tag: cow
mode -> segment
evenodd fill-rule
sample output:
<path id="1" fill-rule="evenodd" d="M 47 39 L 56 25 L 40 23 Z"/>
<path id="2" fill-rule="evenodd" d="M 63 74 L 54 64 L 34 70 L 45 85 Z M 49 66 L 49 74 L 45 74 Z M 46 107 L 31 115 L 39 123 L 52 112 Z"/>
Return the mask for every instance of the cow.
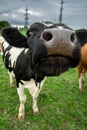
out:
<path id="1" fill-rule="evenodd" d="M 81 60 L 77 68 L 78 70 L 78 76 L 79 84 L 79 88 L 80 92 L 83 92 L 84 90 L 84 84 L 85 74 L 87 70 L 87 30 L 85 29 L 80 29 L 76 31 L 76 35 L 80 38 L 81 52 Z"/>
<path id="2" fill-rule="evenodd" d="M 38 110 L 37 101 L 38 97 L 43 84 L 46 76 L 57 76 L 66 71 L 70 68 L 76 67 L 79 63 L 81 58 L 80 50 L 80 46 L 76 35 L 74 31 L 67 29 L 62 29 L 58 28 L 55 24 L 49 27 L 41 23 L 35 23 L 30 26 L 30 27 L 26 34 L 28 36 L 23 36 L 17 29 L 13 28 L 6 28 L 2 30 L 2 36 L 3 36 L 5 40 L 2 46 L 3 50 L 3 60 L 6 67 L 13 76 L 14 74 L 16 81 L 17 87 L 17 91 L 19 96 L 20 104 L 18 116 L 19 119 L 24 119 L 25 115 L 25 109 L 24 104 L 26 100 L 26 96 L 23 89 L 27 88 L 32 96 L 33 100 L 33 106 L 32 104 L 33 112 L 36 113 L 40 110 Z"/>

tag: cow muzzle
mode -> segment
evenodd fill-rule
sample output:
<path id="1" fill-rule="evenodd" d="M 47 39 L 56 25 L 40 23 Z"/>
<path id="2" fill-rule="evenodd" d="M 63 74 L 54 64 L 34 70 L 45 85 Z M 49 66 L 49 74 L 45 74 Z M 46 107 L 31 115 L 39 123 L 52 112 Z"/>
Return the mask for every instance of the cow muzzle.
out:
<path id="1" fill-rule="evenodd" d="M 54 28 L 50 29 L 45 29 L 41 36 L 41 38 L 44 42 L 42 43 L 46 46 L 48 54 L 49 55 L 53 55 L 51 56 L 56 55 L 60 55 L 70 57 L 72 57 L 73 52 L 77 45 L 76 46 L 77 40 L 76 36 L 74 32 L 74 31 L 67 29 L 63 29 Z"/>

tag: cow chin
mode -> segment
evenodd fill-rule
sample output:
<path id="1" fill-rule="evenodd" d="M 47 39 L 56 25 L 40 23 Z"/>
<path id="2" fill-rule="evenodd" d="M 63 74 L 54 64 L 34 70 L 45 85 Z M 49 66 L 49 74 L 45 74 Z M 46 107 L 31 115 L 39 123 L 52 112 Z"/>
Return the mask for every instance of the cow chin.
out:
<path id="1" fill-rule="evenodd" d="M 41 73 L 45 76 L 57 76 L 62 73 L 68 70 L 69 68 L 74 67 L 79 63 L 77 63 L 78 61 L 72 59 L 67 57 L 61 56 L 51 56 L 49 57 L 48 57 L 44 60 L 41 61 L 39 65 L 39 69 L 40 73 Z"/>

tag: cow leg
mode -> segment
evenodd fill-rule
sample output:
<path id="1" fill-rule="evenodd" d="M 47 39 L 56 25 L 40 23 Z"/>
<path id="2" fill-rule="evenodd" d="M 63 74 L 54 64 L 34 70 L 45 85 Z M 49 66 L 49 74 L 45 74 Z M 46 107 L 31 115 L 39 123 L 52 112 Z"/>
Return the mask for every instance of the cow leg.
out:
<path id="1" fill-rule="evenodd" d="M 24 104 L 26 100 L 26 96 L 24 90 L 24 86 L 23 85 L 19 83 L 19 88 L 17 88 L 18 96 L 19 94 L 20 105 L 19 109 L 18 118 L 22 120 L 23 118 L 24 120 L 25 114 L 25 109 Z"/>
<path id="2" fill-rule="evenodd" d="M 33 101 L 33 103 L 32 108 L 34 113 L 38 113 L 39 110 L 38 109 L 37 102 L 40 91 L 42 86 L 39 87 L 38 84 L 36 87 L 35 82 L 33 86 L 34 87 L 29 87 L 29 91 L 32 97 Z"/>
<path id="3" fill-rule="evenodd" d="M 9 76 L 10 80 L 10 86 L 13 87 L 14 87 L 14 78 L 11 72 L 8 71 Z"/>
<path id="4" fill-rule="evenodd" d="M 83 69 L 79 75 L 79 88 L 80 92 L 83 92 L 84 90 L 84 77 L 85 71 Z"/>
<path id="5" fill-rule="evenodd" d="M 39 94 L 41 90 L 43 84 L 45 80 L 45 78 L 41 83 L 40 85 L 38 82 L 37 87 L 34 82 L 33 87 L 30 87 L 29 90 L 30 94 L 31 94 L 33 99 L 33 103 L 32 107 L 34 114 L 38 113 L 39 111 L 37 103 Z"/>

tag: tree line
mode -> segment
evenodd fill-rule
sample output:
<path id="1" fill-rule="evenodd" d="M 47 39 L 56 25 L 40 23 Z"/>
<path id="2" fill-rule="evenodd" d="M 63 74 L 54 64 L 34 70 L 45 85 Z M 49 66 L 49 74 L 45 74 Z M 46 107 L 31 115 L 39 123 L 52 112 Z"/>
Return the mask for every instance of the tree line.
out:
<path id="1" fill-rule="evenodd" d="M 2 28 L 6 27 L 10 27 L 11 26 L 9 22 L 5 21 L 0 21 L 0 30 L 2 30 Z"/>

